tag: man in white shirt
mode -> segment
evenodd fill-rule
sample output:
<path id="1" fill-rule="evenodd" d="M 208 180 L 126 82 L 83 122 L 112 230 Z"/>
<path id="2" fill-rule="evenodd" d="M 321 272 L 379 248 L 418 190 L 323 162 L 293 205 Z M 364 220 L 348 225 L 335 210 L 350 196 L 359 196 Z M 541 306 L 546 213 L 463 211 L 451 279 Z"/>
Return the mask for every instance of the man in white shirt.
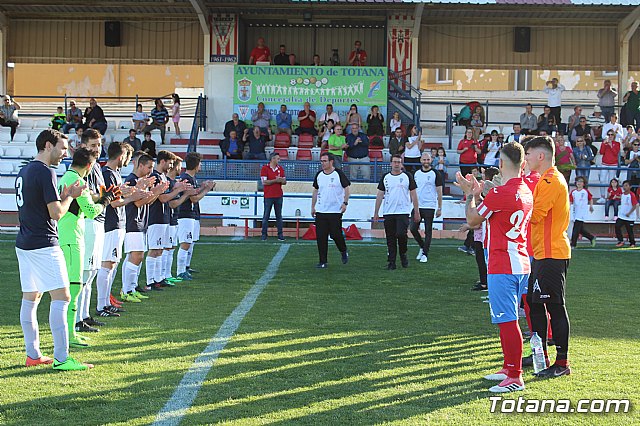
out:
<path id="1" fill-rule="evenodd" d="M 415 222 L 421 220 L 418 198 L 416 194 L 416 183 L 413 177 L 402 169 L 403 164 L 401 155 L 393 155 L 391 161 L 391 172 L 384 174 L 379 183 L 373 219 L 376 223 L 379 219 L 379 211 L 384 199 L 384 223 L 388 252 L 388 259 L 387 270 L 396 270 L 396 258 L 399 250 L 402 268 L 408 267 L 407 250 L 408 239 L 407 233 L 412 211 Z"/>
<path id="2" fill-rule="evenodd" d="M 559 83 L 558 78 L 554 78 L 546 82 L 546 86 L 544 91 L 548 96 L 548 101 L 547 103 L 551 110 L 551 114 L 555 117 L 557 126 L 561 123 L 561 108 L 562 102 L 561 100 L 562 92 L 566 90 L 565 86 Z"/>
<path id="3" fill-rule="evenodd" d="M 313 182 L 313 188 L 311 214 L 315 217 L 316 233 L 316 238 L 319 255 L 319 262 L 316 267 L 322 269 L 327 268 L 328 237 L 331 236 L 341 254 L 342 264 L 348 263 L 348 254 L 345 239 L 342 230 L 342 214 L 346 211 L 350 194 L 350 182 L 341 169 L 336 169 L 334 165 L 335 155 L 326 152 L 321 155 L 320 160 L 322 168 L 316 175 Z"/>
<path id="4" fill-rule="evenodd" d="M 412 235 L 420 247 L 419 253 L 416 259 L 423 263 L 428 262 L 428 255 L 432 238 L 432 228 L 434 217 L 440 217 L 442 208 L 442 198 L 444 183 L 444 178 L 442 174 L 431 167 L 432 163 L 432 158 L 430 152 L 424 152 L 420 159 L 422 167 L 414 173 L 414 179 L 417 187 L 416 190 L 418 201 L 421 220 L 417 221 L 411 223 L 410 228 Z M 422 219 L 425 223 L 425 237 L 423 242 L 419 229 Z"/>
<path id="5" fill-rule="evenodd" d="M 334 123 L 334 126 L 340 124 L 340 120 L 338 115 L 337 113 L 333 111 L 333 107 L 331 103 L 326 106 L 326 112 L 322 115 L 320 117 L 319 124 L 321 127 L 326 124 L 326 122 L 330 119 L 332 119 Z"/>
<path id="6" fill-rule="evenodd" d="M 610 121 L 604 124 L 603 128 L 602 135 L 606 135 L 612 130 L 615 134 L 615 138 L 618 142 L 622 142 L 625 136 L 625 131 L 622 125 L 618 121 L 618 117 L 616 113 L 612 113 L 609 119 Z"/>
<path id="7" fill-rule="evenodd" d="M 594 108 L 593 114 L 589 115 L 587 119 L 588 124 L 594 132 L 597 140 L 601 140 L 604 134 L 602 130 L 605 123 L 605 119 L 602 114 L 602 110 L 597 104 Z"/>

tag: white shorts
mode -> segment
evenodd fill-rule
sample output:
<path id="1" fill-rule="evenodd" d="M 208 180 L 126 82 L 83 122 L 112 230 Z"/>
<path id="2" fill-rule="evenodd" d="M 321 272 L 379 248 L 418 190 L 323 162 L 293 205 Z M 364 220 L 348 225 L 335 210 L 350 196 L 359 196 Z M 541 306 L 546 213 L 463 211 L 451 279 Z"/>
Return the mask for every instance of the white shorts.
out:
<path id="1" fill-rule="evenodd" d="M 16 247 L 16 254 L 18 260 L 22 292 L 37 292 L 42 293 L 62 288 L 69 287 L 69 283 L 65 260 L 62 250 L 59 246 L 55 246 L 32 250 L 23 250 Z"/>
<path id="2" fill-rule="evenodd" d="M 179 243 L 186 243 L 191 244 L 194 240 L 194 231 L 196 224 L 196 220 L 189 218 L 179 218 L 178 221 L 178 239 Z"/>
<path id="3" fill-rule="evenodd" d="M 124 253 L 137 252 L 147 252 L 146 241 L 146 234 L 143 232 L 126 232 L 124 240 Z"/>
<path id="4" fill-rule="evenodd" d="M 193 240 L 194 242 L 199 241 L 200 235 L 200 220 L 195 220 L 194 230 L 193 235 Z"/>
<path id="5" fill-rule="evenodd" d="M 95 221 L 96 220 L 85 219 L 85 245 L 83 263 L 83 270 L 86 271 L 96 270 L 100 269 L 102 257 L 105 236 L 104 229 L 104 223 Z"/>
<path id="6" fill-rule="evenodd" d="M 107 262 L 113 262 L 117 263 L 121 260 L 122 256 L 122 252 L 125 235 L 125 229 L 115 229 L 108 232 L 105 235 L 104 247 L 103 252 L 102 261 Z"/>
<path id="7" fill-rule="evenodd" d="M 165 240 L 166 242 L 164 249 L 170 249 L 176 246 L 177 246 L 178 225 L 170 225 L 167 230 L 167 236 Z"/>
<path id="8" fill-rule="evenodd" d="M 154 250 L 163 249 L 166 244 L 166 238 L 168 234 L 168 224 L 153 224 L 148 226 L 147 233 L 147 243 L 149 249 Z"/>

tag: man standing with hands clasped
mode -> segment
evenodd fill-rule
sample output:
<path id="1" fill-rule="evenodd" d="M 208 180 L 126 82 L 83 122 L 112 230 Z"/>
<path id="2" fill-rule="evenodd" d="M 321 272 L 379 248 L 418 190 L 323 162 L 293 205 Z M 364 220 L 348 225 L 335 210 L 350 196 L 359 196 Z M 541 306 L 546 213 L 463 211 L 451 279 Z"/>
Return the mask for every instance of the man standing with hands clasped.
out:
<path id="1" fill-rule="evenodd" d="M 342 170 L 334 168 L 334 155 L 329 153 L 323 153 L 320 158 L 322 169 L 314 176 L 311 213 L 315 220 L 319 258 L 319 262 L 316 267 L 322 269 L 327 268 L 328 237 L 331 236 L 341 254 L 342 263 L 346 264 L 349 258 L 344 235 L 342 231 L 342 214 L 346 211 L 350 194 L 350 182 Z"/>
<path id="2" fill-rule="evenodd" d="M 284 241 L 283 228 L 282 208 L 283 202 L 283 193 L 282 186 L 286 184 L 286 180 L 284 168 L 279 165 L 280 156 L 277 152 L 273 152 L 270 156 L 270 163 L 262 167 L 261 174 L 261 178 L 264 188 L 264 211 L 262 223 L 262 233 L 261 238 L 263 241 L 267 240 L 268 232 L 268 223 L 272 207 L 274 208 L 276 217 L 276 223 L 279 241 Z"/>
<path id="3" fill-rule="evenodd" d="M 414 220 L 419 222 L 421 219 L 418 198 L 416 194 L 416 183 L 412 175 L 402 170 L 402 158 L 398 155 L 394 155 L 391 160 L 391 172 L 385 174 L 379 182 L 374 214 L 374 222 L 379 221 L 379 210 L 384 199 L 384 223 L 388 252 L 388 261 L 387 270 L 396 270 L 396 258 L 399 250 L 402 268 L 408 268 L 407 250 L 408 238 L 407 234 L 412 210 Z"/>

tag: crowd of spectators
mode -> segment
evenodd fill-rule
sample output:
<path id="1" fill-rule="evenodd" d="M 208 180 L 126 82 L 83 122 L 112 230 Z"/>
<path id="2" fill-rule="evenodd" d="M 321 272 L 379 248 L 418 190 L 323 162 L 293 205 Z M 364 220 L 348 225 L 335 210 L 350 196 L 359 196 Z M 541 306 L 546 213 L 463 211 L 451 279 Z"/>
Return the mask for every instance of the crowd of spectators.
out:
<path id="1" fill-rule="evenodd" d="M 256 46 L 251 50 L 248 62 L 251 65 L 268 65 L 270 64 L 284 66 L 298 66 L 300 65 L 295 54 L 291 52 L 287 53 L 287 48 L 285 44 L 280 44 L 277 55 L 272 56 L 270 48 L 267 46 L 263 37 L 259 37 L 256 42 Z M 365 66 L 369 65 L 367 60 L 368 58 L 367 52 L 362 47 L 362 43 L 359 39 L 354 42 L 354 47 L 347 57 L 347 63 L 341 65 L 359 66 Z M 328 62 L 332 66 L 340 66 L 339 52 L 335 48 L 331 57 Z M 310 62 L 310 66 L 323 66 L 320 55 L 315 53 Z"/>

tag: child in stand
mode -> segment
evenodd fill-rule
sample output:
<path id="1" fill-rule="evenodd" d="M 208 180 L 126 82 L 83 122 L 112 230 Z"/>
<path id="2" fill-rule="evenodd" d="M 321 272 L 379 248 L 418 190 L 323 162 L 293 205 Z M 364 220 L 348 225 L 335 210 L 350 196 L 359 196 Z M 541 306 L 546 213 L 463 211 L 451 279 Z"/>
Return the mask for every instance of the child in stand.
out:
<path id="1" fill-rule="evenodd" d="M 605 203 L 605 220 L 609 221 L 609 215 L 610 207 L 613 206 L 614 214 L 613 221 L 616 221 L 618 217 L 618 211 L 622 194 L 622 190 L 619 184 L 618 179 L 614 178 L 610 182 L 609 188 L 607 190 L 607 199 Z"/>
<path id="2" fill-rule="evenodd" d="M 57 111 L 53 116 L 51 120 L 51 128 L 54 130 L 60 130 L 62 126 L 66 124 L 66 116 L 63 111 L 63 107 L 57 107 Z"/>
<path id="3" fill-rule="evenodd" d="M 434 155 L 433 166 L 436 170 L 440 171 L 445 178 L 447 177 L 447 170 L 449 165 L 449 161 L 446 157 L 446 152 L 443 147 L 439 147 L 435 156 Z"/>
<path id="4" fill-rule="evenodd" d="M 143 108 L 142 104 L 137 104 L 136 111 L 132 114 L 133 127 L 137 134 L 140 134 L 147 125 L 149 120 L 148 114 L 145 112 L 143 112 Z"/>
<path id="5" fill-rule="evenodd" d="M 180 136 L 181 134 L 179 125 L 180 117 L 180 98 L 178 94 L 174 93 L 175 94 L 172 94 L 173 103 L 172 108 L 172 121 L 174 125 L 175 129 L 176 136 Z"/>
<path id="6" fill-rule="evenodd" d="M 470 124 L 473 129 L 473 135 L 474 139 L 478 139 L 483 130 L 484 126 L 480 113 L 475 112 L 472 116 L 472 118 Z"/>
<path id="7" fill-rule="evenodd" d="M 75 128 L 75 133 L 69 136 L 69 148 L 72 155 L 73 155 L 78 148 L 81 142 L 82 135 L 84 130 L 82 126 L 77 126 L 79 127 Z"/>
<path id="8" fill-rule="evenodd" d="M 596 237 L 591 234 L 586 228 L 584 224 L 589 212 L 593 214 L 593 198 L 591 193 L 585 188 L 586 182 L 586 178 L 582 176 L 578 176 L 575 181 L 576 188 L 569 195 L 570 202 L 573 206 L 574 224 L 571 239 L 571 247 L 576 248 L 579 235 L 581 235 L 590 240 L 591 246 L 594 247 L 596 243 Z"/>

